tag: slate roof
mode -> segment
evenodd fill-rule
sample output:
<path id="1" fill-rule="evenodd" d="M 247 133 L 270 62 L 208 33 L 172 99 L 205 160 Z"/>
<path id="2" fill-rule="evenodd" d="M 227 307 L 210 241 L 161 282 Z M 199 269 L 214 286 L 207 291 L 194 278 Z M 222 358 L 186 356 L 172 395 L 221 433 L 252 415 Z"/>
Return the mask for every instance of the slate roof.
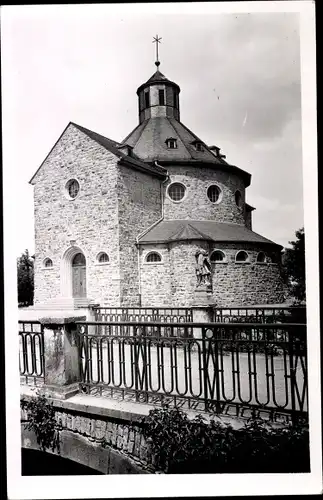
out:
<path id="1" fill-rule="evenodd" d="M 171 81 L 164 75 L 158 70 L 146 81 L 146 82 L 139 86 L 137 90 L 137 94 L 144 88 L 152 83 L 164 83 L 162 84 L 168 83 L 173 86 L 177 87 L 177 88 L 180 92 L 180 87 L 176 83 Z"/>
<path id="2" fill-rule="evenodd" d="M 172 220 L 170 221 L 162 221 L 155 226 L 139 239 L 139 244 L 158 243 L 165 243 L 173 241 L 198 240 L 207 240 L 217 242 L 235 242 L 258 243 L 270 245 L 280 246 L 272 241 L 250 230 L 246 227 L 242 225 L 231 223 L 220 223 L 212 221 L 178 220 Z"/>
<path id="3" fill-rule="evenodd" d="M 114 154 L 121 159 L 135 167 L 142 169 L 147 170 L 154 174 L 164 177 L 166 173 L 165 169 L 158 167 L 153 164 L 144 163 L 134 152 L 132 157 L 122 152 L 119 148 L 122 144 L 129 144 L 131 147 L 131 144 L 127 142 L 119 143 L 94 132 L 81 126 L 71 122 L 71 124 L 106 149 Z"/>
<path id="4" fill-rule="evenodd" d="M 251 176 L 249 173 L 235 166 L 228 164 L 223 158 L 215 156 L 204 142 L 182 123 L 174 118 L 168 117 L 154 117 L 146 120 L 137 126 L 122 142 L 122 145 L 126 143 L 133 147 L 134 153 L 144 161 L 149 162 L 154 161 L 163 162 L 193 164 L 202 163 L 236 173 L 244 178 L 246 186 L 250 185 Z M 177 149 L 168 149 L 165 141 L 169 138 L 177 138 Z M 194 145 L 196 141 L 201 142 L 203 146 L 203 151 L 197 151 Z"/>

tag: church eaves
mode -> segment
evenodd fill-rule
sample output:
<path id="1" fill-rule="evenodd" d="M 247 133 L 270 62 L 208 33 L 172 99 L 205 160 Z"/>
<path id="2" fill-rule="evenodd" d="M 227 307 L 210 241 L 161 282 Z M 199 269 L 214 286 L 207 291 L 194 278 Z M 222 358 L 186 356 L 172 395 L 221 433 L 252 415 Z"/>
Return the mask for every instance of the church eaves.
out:
<path id="1" fill-rule="evenodd" d="M 152 244 L 165 243 L 173 241 L 194 240 L 210 240 L 216 242 L 239 242 L 264 244 L 282 248 L 281 246 L 266 238 L 252 231 L 243 225 L 231 223 L 222 223 L 211 221 L 179 220 L 172 220 L 168 221 L 162 221 L 145 234 L 139 240 L 139 244 Z"/>

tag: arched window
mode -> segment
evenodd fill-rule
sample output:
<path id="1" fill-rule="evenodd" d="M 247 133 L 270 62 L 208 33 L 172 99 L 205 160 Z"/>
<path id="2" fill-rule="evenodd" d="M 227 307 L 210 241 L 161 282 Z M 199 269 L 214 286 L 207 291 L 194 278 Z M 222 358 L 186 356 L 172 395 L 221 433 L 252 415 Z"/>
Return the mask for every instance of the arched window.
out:
<path id="1" fill-rule="evenodd" d="M 53 267 L 53 263 L 51 259 L 50 258 L 46 258 L 44 261 L 44 267 L 47 268 L 51 268 Z"/>
<path id="2" fill-rule="evenodd" d="M 238 189 L 235 193 L 235 201 L 237 206 L 240 207 L 241 207 L 242 201 L 242 196 L 240 191 Z"/>
<path id="3" fill-rule="evenodd" d="M 86 264 L 85 256 L 81 253 L 77 253 L 74 257 L 72 261 L 72 266 L 85 266 Z"/>
<path id="4" fill-rule="evenodd" d="M 103 263 L 107 263 L 109 262 L 109 258 L 108 254 L 104 252 L 100 252 L 97 257 L 97 258 L 98 263 L 105 264 Z"/>
<path id="5" fill-rule="evenodd" d="M 207 194 L 208 198 L 212 203 L 216 203 L 220 201 L 221 189 L 216 185 L 211 185 L 207 190 Z"/>
<path id="6" fill-rule="evenodd" d="M 266 263 L 266 256 L 264 252 L 259 252 L 257 256 L 256 261 L 258 263 Z"/>
<path id="7" fill-rule="evenodd" d="M 249 257 L 247 252 L 243 251 L 238 251 L 240 252 L 237 252 L 235 259 L 236 262 L 247 262 L 249 261 Z"/>
<path id="8" fill-rule="evenodd" d="M 75 179 L 70 179 L 67 183 L 65 187 L 67 194 L 70 199 L 75 199 L 77 196 L 79 192 L 79 184 L 77 180 Z"/>
<path id="9" fill-rule="evenodd" d="M 180 183 L 173 183 L 169 186 L 168 190 L 168 194 L 170 198 L 174 201 L 181 201 L 184 197 L 186 189 L 184 185 Z"/>
<path id="10" fill-rule="evenodd" d="M 225 256 L 224 252 L 217 250 L 215 251 L 213 251 L 210 257 L 211 264 L 212 263 L 224 262 L 226 260 L 226 256 Z"/>
<path id="11" fill-rule="evenodd" d="M 159 253 L 155 252 L 150 252 L 146 257 L 146 262 L 151 263 L 161 262 L 162 261 L 161 256 Z"/>

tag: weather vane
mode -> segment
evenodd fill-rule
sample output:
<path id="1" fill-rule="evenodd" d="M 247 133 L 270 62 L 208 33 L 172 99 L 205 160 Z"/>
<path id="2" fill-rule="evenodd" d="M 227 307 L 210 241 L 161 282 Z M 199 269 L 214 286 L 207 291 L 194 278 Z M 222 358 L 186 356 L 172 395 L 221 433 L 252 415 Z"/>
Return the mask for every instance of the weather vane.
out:
<path id="1" fill-rule="evenodd" d="M 159 40 L 163 39 L 161 37 L 159 38 L 157 34 L 156 37 L 153 37 L 153 42 L 151 43 L 156 43 L 156 60 L 155 64 L 157 67 L 157 69 L 160 64 L 158 57 L 158 44 L 162 42 Z"/>

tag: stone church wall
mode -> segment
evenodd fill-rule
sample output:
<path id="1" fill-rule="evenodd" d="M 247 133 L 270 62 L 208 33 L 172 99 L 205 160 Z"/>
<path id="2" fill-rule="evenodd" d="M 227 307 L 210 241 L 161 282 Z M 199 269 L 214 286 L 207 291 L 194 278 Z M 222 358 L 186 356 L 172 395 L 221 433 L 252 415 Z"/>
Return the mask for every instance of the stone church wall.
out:
<path id="1" fill-rule="evenodd" d="M 60 269 L 62 256 L 71 245 L 70 241 L 75 239 L 75 244 L 82 249 L 86 257 L 87 271 L 87 297 L 100 302 L 107 302 L 111 305 L 118 305 L 120 296 L 119 273 L 119 242 L 116 185 L 118 176 L 116 163 L 117 158 L 74 127 L 70 125 L 52 151 L 35 177 L 34 196 L 35 231 L 35 304 L 60 296 Z M 65 185 L 70 178 L 76 178 L 80 185 L 80 192 L 73 201 L 66 196 Z M 97 262 L 97 254 L 102 251 L 108 252 L 110 264 L 100 266 Z M 49 270 L 44 269 L 43 262 L 47 256 L 53 260 L 53 268 Z"/>
<path id="2" fill-rule="evenodd" d="M 169 249 L 165 244 L 160 244 L 158 245 L 146 245 L 140 247 L 140 257 L 141 265 L 140 269 L 141 277 L 141 299 L 143 307 L 158 306 L 170 306 L 171 304 L 170 300 L 173 292 L 172 285 L 172 273 L 171 271 Z M 146 260 L 147 256 L 152 250 L 158 252 L 162 258 L 161 262 L 155 263 L 147 263 Z"/>
<path id="3" fill-rule="evenodd" d="M 245 224 L 244 204 L 245 198 L 245 189 L 243 180 L 235 174 L 222 171 L 207 167 L 171 166 L 167 168 L 171 179 L 166 185 L 166 193 L 164 206 L 165 214 L 165 220 L 174 219 L 213 220 L 211 221 Z M 186 193 L 184 199 L 179 202 L 175 202 L 170 199 L 167 193 L 168 186 L 175 181 L 183 184 L 186 188 Z M 207 192 L 208 186 L 215 184 L 222 190 L 221 199 L 220 203 L 213 203 L 208 199 Z M 241 193 L 242 197 L 242 201 L 241 208 L 237 206 L 235 200 L 235 193 L 238 189 Z"/>
<path id="4" fill-rule="evenodd" d="M 161 194 L 160 179 L 138 171 L 120 165 L 118 172 L 118 209 L 119 229 L 120 281 L 120 305 L 125 306 L 139 306 L 138 250 L 136 244 L 136 237 L 143 231 L 147 229 L 161 218 Z"/>
<path id="5" fill-rule="evenodd" d="M 273 250 L 267 249 L 263 246 L 252 245 L 247 243 L 231 244 L 230 245 L 222 243 L 212 247 L 212 250 L 222 250 L 226 256 L 226 262 L 212 264 L 213 270 L 212 276 L 213 286 L 213 296 L 216 304 L 220 306 L 241 305 L 255 305 L 280 303 L 284 301 L 284 290 L 280 267 L 280 257 L 279 252 Z M 235 262 L 235 257 L 238 250 L 246 250 L 249 256 L 249 262 L 245 263 L 239 263 Z M 267 262 L 263 263 L 256 262 L 257 256 L 260 251 L 266 252 Z"/>
<path id="6" fill-rule="evenodd" d="M 209 251 L 222 250 L 226 256 L 226 262 L 212 264 L 213 300 L 218 306 L 267 304 L 272 303 L 280 303 L 284 301 L 284 290 L 280 271 L 279 252 L 264 249 L 264 247 L 250 244 L 219 244 L 210 248 L 206 242 L 171 242 L 168 250 L 160 245 L 144 245 L 141 269 L 142 306 L 157 305 L 190 307 L 195 304 L 196 296 L 195 252 L 201 248 Z M 144 258 L 147 253 L 154 250 L 162 254 L 163 264 L 144 264 Z M 235 257 L 238 250 L 246 250 L 249 255 L 249 263 L 235 263 Z M 257 256 L 260 251 L 265 251 L 267 258 L 267 263 L 256 263 Z"/>

